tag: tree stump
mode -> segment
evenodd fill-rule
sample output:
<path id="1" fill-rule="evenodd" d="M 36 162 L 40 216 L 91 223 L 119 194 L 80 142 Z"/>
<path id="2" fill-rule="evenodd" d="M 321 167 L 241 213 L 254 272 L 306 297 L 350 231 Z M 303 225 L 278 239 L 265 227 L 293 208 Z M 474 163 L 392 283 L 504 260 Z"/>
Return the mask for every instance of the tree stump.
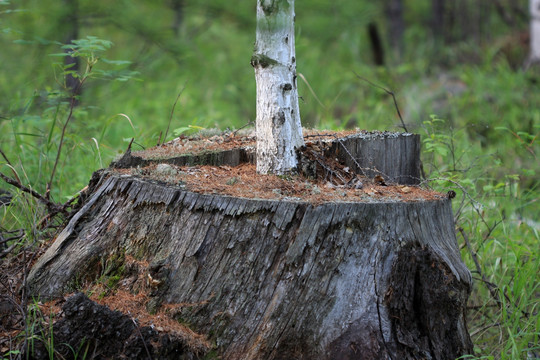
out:
<path id="1" fill-rule="evenodd" d="M 176 304 L 181 307 L 176 319 L 211 337 L 223 359 L 453 359 L 473 351 L 464 315 L 471 284 L 470 273 L 461 260 L 455 236 L 450 199 L 441 196 L 427 200 L 401 201 L 394 198 L 360 201 L 336 201 L 318 204 L 299 200 L 254 199 L 193 192 L 183 186 L 154 181 L 109 169 L 96 172 L 91 180 L 88 197 L 53 244 L 34 266 L 29 277 L 30 292 L 43 298 L 58 297 L 75 286 L 98 276 L 104 263 L 121 263 L 129 256 L 148 263 L 146 274 L 153 286 L 148 307 L 151 312 L 164 304 Z M 418 167 L 410 164 L 408 173 L 392 173 L 392 179 L 418 179 Z M 378 171 L 390 172 L 381 163 L 374 162 Z M 353 164 L 362 166 L 357 156 Z M 356 136 L 357 141 L 370 141 Z"/>
<path id="2" fill-rule="evenodd" d="M 327 134 L 326 139 L 317 134 L 306 136 L 306 142 L 308 146 L 316 144 L 322 156 L 335 158 L 345 166 L 350 167 L 352 172 L 368 177 L 379 175 L 389 182 L 401 184 L 419 184 L 421 171 L 420 152 L 420 135 L 408 133 L 376 132 L 370 132 L 362 131 L 343 137 L 338 137 L 334 134 Z M 241 140 L 243 145 L 229 149 L 205 150 L 193 152 L 188 151 L 171 156 L 169 152 L 158 151 L 140 152 L 132 154 L 130 150 L 120 159 L 112 163 L 111 168 L 129 168 L 157 163 L 163 163 L 181 166 L 204 165 L 223 165 L 236 166 L 243 163 L 256 163 L 254 138 Z M 305 157 L 305 153 L 299 152 L 300 157 Z M 174 140 L 171 145 L 175 145 Z"/>

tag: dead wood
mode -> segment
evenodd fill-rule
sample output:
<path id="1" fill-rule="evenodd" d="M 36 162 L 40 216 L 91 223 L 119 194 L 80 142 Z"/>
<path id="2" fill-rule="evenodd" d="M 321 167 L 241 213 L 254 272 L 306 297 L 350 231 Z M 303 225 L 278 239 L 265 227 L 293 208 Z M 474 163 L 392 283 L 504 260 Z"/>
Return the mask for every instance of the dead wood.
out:
<path id="1" fill-rule="evenodd" d="M 370 197 L 368 201 L 337 201 L 316 203 L 294 199 L 257 199 L 191 192 L 184 183 L 167 183 L 113 170 L 96 172 L 90 183 L 86 199 L 53 244 L 34 266 L 29 277 L 30 292 L 43 298 L 55 298 L 84 284 L 113 275 L 128 280 L 123 265 L 128 257 L 147 265 L 142 269 L 152 289 L 147 307 L 152 312 L 165 306 L 174 306 L 176 319 L 209 336 L 215 343 L 219 354 L 225 359 L 451 359 L 473 352 L 465 324 L 464 310 L 471 284 L 470 273 L 461 260 L 455 236 L 450 199 L 446 196 L 415 199 L 411 201 Z M 355 136 L 335 142 L 306 144 L 307 155 L 317 159 L 305 168 L 315 176 L 326 175 L 344 186 L 362 171 L 379 177 L 380 187 L 392 182 L 417 181 L 418 163 L 412 160 L 407 165 L 390 165 L 399 152 L 416 152 L 414 136 L 387 136 L 383 134 L 371 139 L 373 146 L 354 144 L 362 136 Z"/>

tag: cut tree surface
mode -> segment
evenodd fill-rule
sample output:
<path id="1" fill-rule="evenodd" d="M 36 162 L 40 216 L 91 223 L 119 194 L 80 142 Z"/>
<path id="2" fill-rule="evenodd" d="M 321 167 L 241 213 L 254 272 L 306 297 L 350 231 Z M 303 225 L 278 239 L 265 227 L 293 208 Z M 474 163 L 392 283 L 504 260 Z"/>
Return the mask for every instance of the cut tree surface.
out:
<path id="1" fill-rule="evenodd" d="M 450 199 L 440 194 L 407 185 L 391 184 L 389 179 L 402 179 L 400 172 L 393 177 L 364 177 L 332 152 L 326 153 L 333 145 L 307 142 L 304 151 L 306 175 L 283 177 L 257 175 L 253 165 L 180 166 L 151 162 L 144 167 L 105 170 L 95 173 L 82 206 L 46 253 L 39 259 L 29 275 L 29 286 L 33 294 L 51 298 L 58 297 L 77 286 L 107 276 L 129 277 L 121 265 L 129 258 L 149 265 L 143 270 L 152 288 L 147 305 L 150 312 L 173 303 L 176 319 L 209 336 L 224 359 L 453 359 L 473 351 L 466 327 L 464 313 L 471 282 L 470 273 L 461 261 L 454 231 Z"/>
<path id="2" fill-rule="evenodd" d="M 333 133 L 324 131 L 304 130 L 306 146 L 299 151 L 300 162 L 311 154 L 316 153 L 325 158 L 334 159 L 350 169 L 352 173 L 370 177 L 381 176 L 390 183 L 409 184 L 418 184 L 420 180 L 420 139 L 418 135 L 407 133 L 352 131 Z M 129 168 L 159 163 L 166 163 L 181 166 L 204 165 L 221 165 L 236 166 L 243 163 L 256 163 L 255 149 L 256 145 L 255 137 L 251 135 L 237 136 L 233 133 L 224 133 L 206 138 L 202 137 L 181 137 L 163 145 L 147 150 L 129 153 L 111 165 L 116 168 Z M 300 170 L 304 172 L 311 170 L 305 168 L 305 161 Z"/>

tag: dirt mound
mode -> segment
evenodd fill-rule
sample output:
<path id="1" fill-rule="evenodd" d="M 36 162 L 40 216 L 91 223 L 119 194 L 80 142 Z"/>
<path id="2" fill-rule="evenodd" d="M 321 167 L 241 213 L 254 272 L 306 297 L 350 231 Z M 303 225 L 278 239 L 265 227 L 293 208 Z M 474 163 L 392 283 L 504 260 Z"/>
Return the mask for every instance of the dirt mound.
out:
<path id="1" fill-rule="evenodd" d="M 108 307 L 95 303 L 82 293 L 77 293 L 67 299 L 63 306 L 60 314 L 61 318 L 55 322 L 52 328 L 55 351 L 59 358 L 72 359 L 78 358 L 111 359 L 198 359 L 205 355 L 204 349 L 192 349 L 184 338 L 170 333 L 159 332 L 151 326 L 145 326 L 140 328 L 136 321 L 129 316 L 118 311 L 112 311 Z M 35 341 L 29 359 L 50 359 L 48 349 L 43 342 Z M 39 338 L 50 329 L 36 329 L 36 337 Z"/>

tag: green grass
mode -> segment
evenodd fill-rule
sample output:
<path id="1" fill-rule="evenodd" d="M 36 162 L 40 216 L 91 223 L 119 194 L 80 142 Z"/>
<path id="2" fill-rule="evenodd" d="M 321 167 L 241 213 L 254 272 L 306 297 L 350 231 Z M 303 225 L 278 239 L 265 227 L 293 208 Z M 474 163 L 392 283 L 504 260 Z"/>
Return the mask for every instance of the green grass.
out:
<path id="1" fill-rule="evenodd" d="M 356 128 L 398 131 L 400 125 L 391 96 L 359 79 L 352 72 L 394 91 L 409 130 L 422 134 L 424 140 L 423 161 L 431 186 L 442 191 L 454 190 L 459 194 L 453 202 L 457 225 L 468 236 L 470 250 L 459 230 L 457 236 L 466 263 L 476 279 L 470 299 L 469 325 L 478 358 L 525 359 L 530 351 L 539 352 L 539 230 L 539 148 L 540 120 L 539 69 L 515 70 L 501 51 L 504 38 L 515 31 L 501 24 L 495 15 L 489 20 L 493 38 L 481 46 L 470 41 L 437 49 L 425 28 L 429 20 L 429 9 L 419 4 L 406 14 L 410 25 L 405 35 L 406 52 L 399 66 L 372 67 L 365 26 L 372 18 L 382 23 L 384 16 L 378 6 L 364 2 L 329 2 L 316 0 L 308 7 L 297 3 L 297 67 L 308 83 L 298 79 L 303 126 L 330 129 Z M 238 128 L 255 119 L 255 84 L 253 70 L 249 63 L 253 48 L 255 21 L 252 7 L 206 0 L 186 6 L 186 18 L 178 37 L 167 27 L 174 15 L 160 2 L 137 1 L 136 7 L 124 1 L 109 3 L 80 1 L 81 11 L 87 21 L 81 30 L 80 39 L 92 34 L 115 43 L 101 55 L 108 59 L 131 61 L 121 66 L 99 61 L 94 70 L 139 72 L 128 81 L 90 78 L 68 126 L 52 187 L 51 199 L 62 204 L 87 185 L 93 171 L 107 166 L 113 158 L 124 152 L 132 137 L 137 141 L 133 148 L 153 146 L 166 130 L 172 107 L 185 83 L 185 87 L 172 117 L 171 130 L 192 126 L 206 128 Z M 58 83 L 62 70 L 53 64 L 60 60 L 47 54 L 60 53 L 61 10 L 55 2 L 30 0 L 8 6 L 1 2 L 0 8 L 22 11 L 0 14 L 0 41 L 2 68 L 0 75 L 0 147 L 12 164 L 0 157 L 0 171 L 43 194 L 57 155 L 62 128 L 69 115 L 69 106 L 61 95 Z M 10 230 L 24 228 L 27 236 L 21 247 L 45 239 L 37 225 L 46 212 L 42 204 L 12 188 L 15 195 L 12 206 L 0 208 L 0 227 Z M 149 12 L 161 21 L 148 21 Z M 477 258 L 481 274 L 477 271 L 473 255 Z"/>

